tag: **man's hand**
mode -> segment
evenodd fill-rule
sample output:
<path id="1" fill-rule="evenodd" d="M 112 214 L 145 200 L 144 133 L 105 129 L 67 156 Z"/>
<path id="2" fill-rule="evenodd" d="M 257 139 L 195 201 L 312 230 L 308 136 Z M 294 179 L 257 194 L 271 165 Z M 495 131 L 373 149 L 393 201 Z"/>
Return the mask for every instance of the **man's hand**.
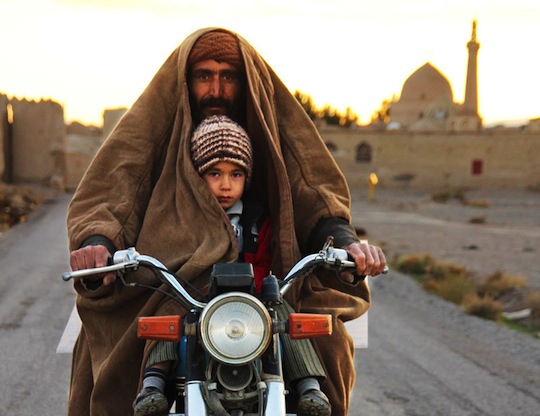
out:
<path id="1" fill-rule="evenodd" d="M 107 266 L 109 259 L 112 257 L 107 248 L 101 245 L 90 245 L 71 252 L 70 259 L 70 265 L 73 271 L 91 268 L 102 267 Z M 104 274 L 99 274 L 88 276 L 86 279 L 93 281 L 103 279 L 103 285 L 107 286 L 113 283 L 116 279 L 116 273 L 108 273 Z"/>
<path id="2" fill-rule="evenodd" d="M 376 246 L 370 245 L 367 240 L 361 240 L 361 242 L 349 244 L 345 249 L 351 256 L 354 260 L 356 264 L 356 271 L 358 275 L 363 276 L 369 275 L 374 276 L 383 273 L 386 265 L 386 258 L 381 248 Z M 348 283 L 354 283 L 354 275 L 350 272 L 346 271 L 341 273 L 340 276 L 342 280 Z"/>

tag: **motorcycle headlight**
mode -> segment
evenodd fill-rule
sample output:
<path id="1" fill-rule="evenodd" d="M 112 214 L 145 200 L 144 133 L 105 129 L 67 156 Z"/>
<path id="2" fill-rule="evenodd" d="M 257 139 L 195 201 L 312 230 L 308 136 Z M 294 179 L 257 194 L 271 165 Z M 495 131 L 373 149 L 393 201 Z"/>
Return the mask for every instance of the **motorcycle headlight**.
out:
<path id="1" fill-rule="evenodd" d="M 238 292 L 232 292 L 218 296 L 210 301 L 202 313 L 199 326 L 202 343 L 210 355 L 218 361 L 228 364 L 244 364 L 260 356 L 267 348 L 271 339 L 271 318 L 265 306 L 257 299 L 247 294 Z"/>

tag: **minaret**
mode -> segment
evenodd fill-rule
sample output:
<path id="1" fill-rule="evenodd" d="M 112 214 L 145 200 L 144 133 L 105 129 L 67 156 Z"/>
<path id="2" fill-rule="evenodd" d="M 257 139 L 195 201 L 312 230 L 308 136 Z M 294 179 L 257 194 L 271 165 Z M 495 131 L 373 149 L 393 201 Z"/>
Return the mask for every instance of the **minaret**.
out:
<path id="1" fill-rule="evenodd" d="M 476 20 L 474 20 L 472 24 L 472 31 L 471 40 L 466 44 L 469 52 L 468 60 L 466 84 L 465 89 L 465 97 L 463 105 L 464 113 L 470 115 L 478 115 L 478 95 L 477 72 L 477 56 L 480 45 L 476 39 Z"/>

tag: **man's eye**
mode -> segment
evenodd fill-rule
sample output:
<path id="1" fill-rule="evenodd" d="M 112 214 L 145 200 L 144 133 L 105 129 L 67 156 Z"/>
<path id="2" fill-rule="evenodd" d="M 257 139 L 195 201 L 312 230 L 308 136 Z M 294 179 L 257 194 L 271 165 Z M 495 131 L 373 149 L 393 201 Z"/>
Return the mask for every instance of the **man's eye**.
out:
<path id="1" fill-rule="evenodd" d="M 209 79 L 210 77 L 210 75 L 208 73 L 204 72 L 197 72 L 193 74 L 193 79 L 199 81 L 205 81 Z"/>
<path id="2" fill-rule="evenodd" d="M 222 74 L 222 79 L 225 81 L 229 82 L 233 82 L 237 80 L 238 79 L 238 75 L 236 73 L 230 72 L 226 72 Z"/>

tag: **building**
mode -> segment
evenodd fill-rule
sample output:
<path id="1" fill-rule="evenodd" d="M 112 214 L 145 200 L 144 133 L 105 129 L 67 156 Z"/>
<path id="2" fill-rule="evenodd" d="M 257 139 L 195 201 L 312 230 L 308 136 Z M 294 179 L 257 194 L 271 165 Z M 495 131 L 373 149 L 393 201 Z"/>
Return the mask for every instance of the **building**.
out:
<path id="1" fill-rule="evenodd" d="M 482 127 L 482 120 L 479 114 L 478 104 L 477 58 L 480 45 L 476 39 L 476 21 L 473 21 L 471 38 L 467 45 L 468 54 L 467 72 L 464 103 L 460 104 L 454 102 L 451 84 L 445 76 L 428 61 L 409 76 L 403 85 L 399 100 L 391 104 L 389 129 L 398 129 L 410 131 L 433 131 L 466 132 L 480 131 Z"/>
<path id="2" fill-rule="evenodd" d="M 428 62 L 412 73 L 404 82 L 399 100 L 392 102 L 389 111 L 389 121 L 383 129 L 376 125 L 352 130 L 327 127 L 320 127 L 320 133 L 338 164 L 343 171 L 352 190 L 367 188 L 369 175 L 374 172 L 379 178 L 379 186 L 387 188 L 420 188 L 430 190 L 454 188 L 503 188 L 540 189 L 540 119 L 531 120 L 529 124 L 521 128 L 506 128 L 502 127 L 487 129 L 483 127 L 478 107 L 477 59 L 479 47 L 476 37 L 476 22 L 472 22 L 472 36 L 467 44 L 468 55 L 465 98 L 462 104 L 454 102 L 451 84 L 441 71 Z"/>

